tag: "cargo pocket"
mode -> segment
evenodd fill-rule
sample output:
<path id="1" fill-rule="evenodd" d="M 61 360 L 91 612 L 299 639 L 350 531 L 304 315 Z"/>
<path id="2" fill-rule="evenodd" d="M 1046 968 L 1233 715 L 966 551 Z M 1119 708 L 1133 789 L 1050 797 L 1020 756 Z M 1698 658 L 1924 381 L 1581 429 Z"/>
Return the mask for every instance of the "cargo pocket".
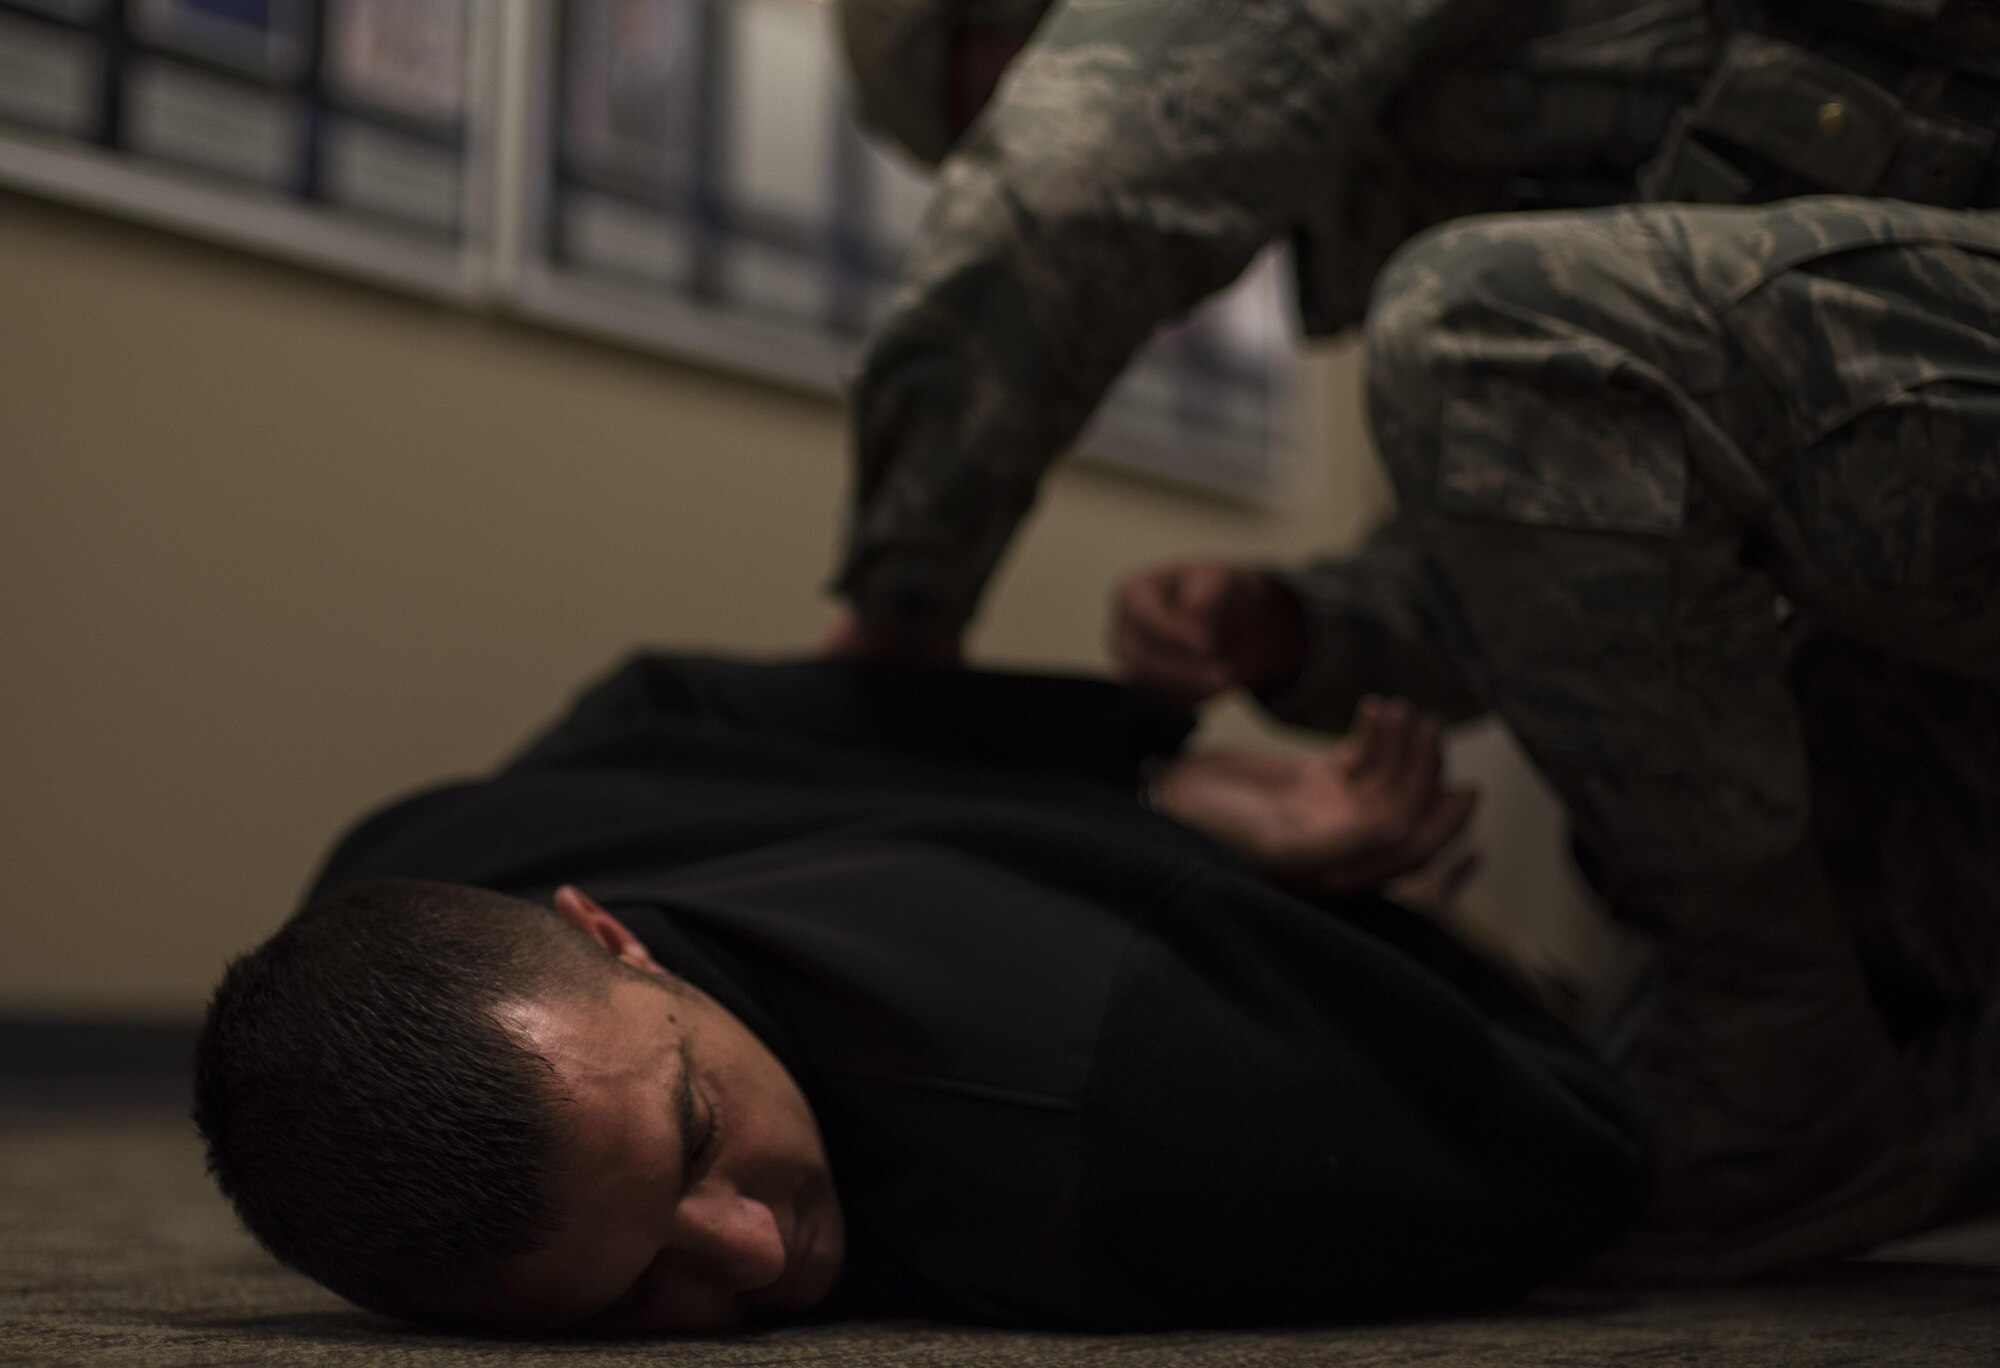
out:
<path id="1" fill-rule="evenodd" d="M 1835 582 L 1876 590 L 1946 590 L 1988 583 L 2000 560 L 2000 386 L 1990 378 L 1974 380 L 1946 378 L 1889 392 L 1800 452 L 1780 500 L 1797 521 L 1820 572 Z"/>
<path id="2" fill-rule="evenodd" d="M 1687 480 L 1681 427 L 1659 398 L 1606 377 L 1600 382 L 1550 383 L 1546 371 L 1535 381 L 1511 377 L 1459 398 L 1446 412 L 1435 480 L 1434 555 L 1466 624 L 1489 699 L 1568 799 L 1579 801 L 1598 782 L 1620 785 L 1674 774 L 1682 756 L 1662 739 L 1682 735 L 1672 621 Z"/>
<path id="3" fill-rule="evenodd" d="M 1987 216 L 1939 215 L 1932 211 L 1884 206 L 1874 210 L 1880 222 L 1856 224 L 1876 240 L 1863 243 L 1835 231 L 1817 233 L 1823 245 L 1811 258 L 1792 261 L 1730 307 L 1726 325 L 1773 395 L 1773 434 L 1786 448 L 1778 457 L 1779 503 L 1794 519 L 1819 571 L 1832 582 L 1882 590 L 1941 588 L 1975 566 L 1992 565 L 2000 542 L 2000 243 Z M 1794 212 L 1806 237 L 1818 218 L 1838 222 L 1837 201 L 1816 215 L 1809 203 Z"/>
<path id="4" fill-rule="evenodd" d="M 1731 39 L 1697 102 L 1677 120 L 1658 157 L 1639 173 L 1641 198 L 1656 202 L 1755 203 L 1812 192 L 1867 194 L 1880 184 L 1901 137 L 1904 109 L 1895 96 L 1857 73 L 1802 48 L 1760 35 L 1740 34 Z"/>
<path id="5" fill-rule="evenodd" d="M 1444 415 L 1435 492 L 1437 507 L 1446 512 L 1555 528 L 1672 536 L 1682 526 L 1687 488 L 1686 438 L 1678 417 L 1657 397 L 1622 379 L 1614 360 L 1591 376 L 1495 381 L 1475 395 L 1456 398 Z"/>

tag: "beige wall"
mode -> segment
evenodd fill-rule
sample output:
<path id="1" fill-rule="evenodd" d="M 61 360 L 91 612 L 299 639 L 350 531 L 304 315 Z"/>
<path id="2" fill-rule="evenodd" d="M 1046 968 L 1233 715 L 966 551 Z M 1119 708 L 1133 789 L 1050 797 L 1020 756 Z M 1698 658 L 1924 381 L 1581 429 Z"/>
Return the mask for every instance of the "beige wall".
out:
<path id="1" fill-rule="evenodd" d="M 840 415 L 832 404 L 356 287 L 22 199 L 0 199 L 0 796 L 0 885 L 6 892 L 0 1007 L 193 1008 L 228 954 L 272 927 L 338 825 L 387 793 L 486 764 L 587 673 L 636 641 L 784 650 L 811 641 L 828 613 L 817 587 L 829 567 L 845 473 Z M 1192 547 L 1307 546 L 1334 520 L 1324 477 L 1269 517 L 1102 475 L 1063 474 L 997 590 L 974 644 L 986 659 L 1093 664 L 1102 596 L 1120 568 Z"/>
<path id="2" fill-rule="evenodd" d="M 0 1009 L 192 1013 L 225 960 L 273 927 L 340 824 L 390 793 L 485 765 L 538 721 L 586 674 L 636 642 L 786 651 L 811 641 L 829 612 L 821 595 L 845 479 L 841 414 L 827 402 L 377 292 L 17 197 L 0 196 L 0 890 Z M 1195 549 L 1282 556 L 1349 535 L 1381 497 L 1354 418 L 1352 353 L 1335 352 L 1307 367 L 1307 447 L 1287 499 L 1261 514 L 1078 468 L 1059 474 L 994 592 L 972 645 L 986 661 L 1095 666 L 1105 591 L 1124 568 Z"/>

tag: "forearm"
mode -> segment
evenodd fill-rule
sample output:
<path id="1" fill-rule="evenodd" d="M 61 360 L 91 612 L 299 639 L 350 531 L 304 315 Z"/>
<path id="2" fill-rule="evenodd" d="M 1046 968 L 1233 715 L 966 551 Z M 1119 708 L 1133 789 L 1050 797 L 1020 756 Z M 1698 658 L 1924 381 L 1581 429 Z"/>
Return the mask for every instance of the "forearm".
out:
<path id="1" fill-rule="evenodd" d="M 1072 442 L 1124 365 L 1154 329 L 1228 283 L 1339 174 L 1359 129 L 1370 125 L 1408 70 L 1446 0 L 1314 4 L 1301 0 L 1104 0 L 1060 8 L 1048 22 L 976 138 L 952 159 L 890 318 L 871 344 L 853 394 L 857 476 L 846 551 L 834 584 L 868 622 L 914 632 L 956 632 L 965 622 L 1053 459 Z"/>
<path id="2" fill-rule="evenodd" d="M 868 623 L 921 633 L 956 632 L 971 618 L 983 587 L 1033 503 L 1045 471 L 1074 440 L 1126 364 L 1162 321 L 1178 316 L 1238 274 L 1276 228 L 1256 216 L 1188 224 L 1185 233 L 1168 234 L 1134 220 L 1139 208 L 1076 183 L 1086 173 L 1050 153 L 1041 119 L 1011 109 L 951 165 L 924 239 L 912 255 L 897 307 L 868 349 L 853 395 L 853 441 L 858 465 L 847 545 L 835 586 Z"/>
<path id="3" fill-rule="evenodd" d="M 1268 572 L 1298 602 L 1304 627 L 1303 664 L 1296 678 L 1259 692 L 1261 706 L 1281 721 L 1325 731 L 1346 730 L 1361 698 L 1368 694 L 1401 697 L 1452 722 L 1468 720 L 1487 710 L 1476 683 L 1447 650 L 1440 630 L 1448 615 L 1438 587 L 1426 572 L 1421 552 L 1399 519 L 1380 526 L 1357 554 Z"/>

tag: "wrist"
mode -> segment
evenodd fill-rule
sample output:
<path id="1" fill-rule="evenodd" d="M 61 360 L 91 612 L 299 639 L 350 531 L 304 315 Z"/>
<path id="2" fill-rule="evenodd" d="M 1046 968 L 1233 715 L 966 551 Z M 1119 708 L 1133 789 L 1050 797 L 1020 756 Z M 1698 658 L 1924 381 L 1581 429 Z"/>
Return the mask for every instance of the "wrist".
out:
<path id="1" fill-rule="evenodd" d="M 1238 685 L 1254 692 L 1277 690 L 1293 685 L 1304 671 L 1307 655 L 1307 626 L 1304 606 L 1295 593 L 1270 575 L 1257 572 L 1256 610 L 1246 616 L 1249 625 L 1241 644 L 1236 669 Z"/>
<path id="2" fill-rule="evenodd" d="M 958 637 L 951 633 L 875 623 L 866 620 L 851 606 L 843 606 L 832 626 L 821 639 L 819 653 L 825 658 L 936 664 L 957 664 L 962 650 Z"/>

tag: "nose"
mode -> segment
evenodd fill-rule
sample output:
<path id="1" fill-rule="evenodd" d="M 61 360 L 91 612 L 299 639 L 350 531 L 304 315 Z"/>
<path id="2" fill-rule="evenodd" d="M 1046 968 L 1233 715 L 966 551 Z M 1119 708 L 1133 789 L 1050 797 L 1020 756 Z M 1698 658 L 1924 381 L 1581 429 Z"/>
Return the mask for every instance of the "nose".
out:
<path id="1" fill-rule="evenodd" d="M 677 1230 L 661 1266 L 661 1302 L 680 1328 L 718 1328 L 737 1320 L 737 1296 L 770 1286 L 784 1274 L 788 1256 L 777 1218 L 767 1205 L 717 1185 L 690 1192 L 676 1211 Z"/>

